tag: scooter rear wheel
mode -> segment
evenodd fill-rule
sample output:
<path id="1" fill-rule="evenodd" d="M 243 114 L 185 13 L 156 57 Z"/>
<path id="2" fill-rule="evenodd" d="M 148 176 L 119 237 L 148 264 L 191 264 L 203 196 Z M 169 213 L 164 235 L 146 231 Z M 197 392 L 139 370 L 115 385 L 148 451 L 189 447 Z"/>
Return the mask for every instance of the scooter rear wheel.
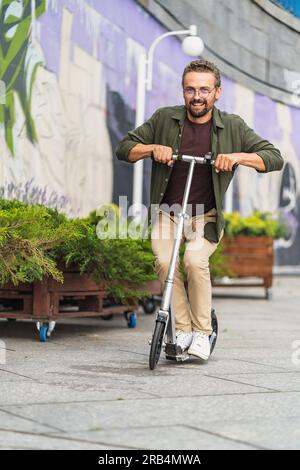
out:
<path id="1" fill-rule="evenodd" d="M 214 309 L 212 309 L 211 314 L 211 320 L 212 328 L 213 332 L 210 338 L 211 345 L 211 349 L 210 353 L 212 354 L 216 344 L 218 335 L 218 322 L 216 314 Z"/>
<path id="2" fill-rule="evenodd" d="M 158 362 L 160 356 L 163 343 L 164 334 L 165 328 L 165 323 L 157 320 L 156 324 L 151 344 L 150 354 L 149 361 L 149 366 L 152 371 L 156 366 Z"/>

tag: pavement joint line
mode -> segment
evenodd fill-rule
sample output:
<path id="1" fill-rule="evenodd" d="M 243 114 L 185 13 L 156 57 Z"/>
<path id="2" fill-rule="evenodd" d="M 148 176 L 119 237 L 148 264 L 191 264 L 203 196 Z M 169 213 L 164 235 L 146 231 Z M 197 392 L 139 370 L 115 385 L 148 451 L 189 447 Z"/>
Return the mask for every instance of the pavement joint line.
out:
<path id="1" fill-rule="evenodd" d="M 265 390 L 269 390 L 271 392 L 282 393 L 282 391 L 280 390 L 274 389 L 267 387 L 256 385 L 251 384 L 243 382 L 237 380 L 233 380 L 225 378 L 212 375 L 208 374 L 205 375 L 208 377 L 209 377 L 221 380 L 235 383 L 240 384 L 246 385 Z"/>
<path id="2" fill-rule="evenodd" d="M 37 378 L 30 377 L 17 373 L 11 371 L 3 370 L 5 369 L 0 369 L 0 371 L 6 372 L 15 375 L 19 377 L 27 378 L 37 383 L 38 384 L 43 385 L 62 386 L 61 384 L 53 382 L 46 382 L 41 380 Z M 135 385 L 135 381 L 130 379 L 122 378 L 119 377 L 118 380 L 120 382 L 124 382 L 127 384 Z M 117 372 L 98 372 L 98 376 L 103 378 L 103 376 L 108 376 L 106 377 L 111 378 L 111 374 L 116 374 Z M 96 372 L 92 372 L 90 377 L 92 378 L 94 377 Z M 117 369 L 115 369 L 117 370 L 119 374 L 121 369 Z M 77 391 L 71 387 L 70 387 L 71 389 Z"/>
<path id="3" fill-rule="evenodd" d="M 195 428 L 195 430 L 210 433 L 214 433 L 216 432 L 205 429 L 199 428 L 197 425 L 181 423 L 175 423 L 171 424 L 171 423 L 166 424 L 157 422 L 157 424 L 137 425 L 130 426 L 126 425 L 122 426 L 112 426 L 104 427 L 97 429 L 88 429 L 76 431 L 72 431 L 72 436 L 77 434 L 99 432 L 116 431 L 141 430 L 171 428 L 175 428 L 188 427 Z M 226 424 L 240 424 L 240 420 L 225 419 Z M 246 422 L 251 424 L 256 423 L 256 419 L 249 418 Z M 221 421 L 215 420 L 213 421 L 207 422 L 207 424 L 219 424 Z M 235 439 L 235 438 L 226 437 L 228 439 Z M 220 435 L 220 437 L 225 437 L 227 436 Z M 50 435 L 54 434 L 51 431 Z M 241 421 L 244 422 L 244 420 Z"/>
<path id="4" fill-rule="evenodd" d="M 119 398 L 113 399 L 87 400 L 81 401 L 59 402 L 22 403 L 10 404 L 0 404 L 0 406 L 5 407 L 16 407 L 37 406 L 60 405 L 84 404 L 93 403 L 106 403 L 115 402 L 142 401 L 148 399 L 150 397 L 135 397 L 133 398 L 123 398 L 121 401 Z M 279 391 L 267 391 L 263 391 L 243 392 L 230 393 L 210 394 L 197 395 L 189 396 L 191 395 L 173 396 L 159 396 L 150 398 L 154 400 L 160 400 L 167 399 L 174 400 L 174 398 L 182 398 L 182 399 L 187 397 L 191 399 L 198 398 L 224 397 L 233 396 L 245 396 L 261 394 L 269 395 L 271 394 L 294 393 L 300 393 L 300 391 L 289 391 L 285 392 Z M 254 386 L 247 384 L 246 385 L 254 387 Z"/>
<path id="5" fill-rule="evenodd" d="M 241 359 L 232 358 L 232 360 L 240 362 L 243 362 L 252 364 L 259 365 L 267 367 L 271 367 L 284 370 L 290 370 L 285 367 L 279 366 L 269 364 L 259 363 L 261 362 L 252 361 Z"/>
<path id="6" fill-rule="evenodd" d="M 101 374 L 99 371 L 98 376 L 100 378 L 115 378 L 116 374 L 117 373 L 102 372 Z M 127 384 L 135 385 L 136 382 L 134 380 L 123 378 L 118 377 L 118 382 L 123 382 Z M 118 372 L 119 373 L 120 373 L 119 369 Z M 127 375 L 129 375 L 128 373 Z M 42 381 L 41 383 L 43 383 Z"/>
<path id="7" fill-rule="evenodd" d="M 140 450 L 139 448 L 125 445 L 118 445 L 105 442 L 91 441 L 83 439 L 78 439 L 69 437 L 65 437 L 53 434 L 43 433 L 37 433 L 26 431 L 19 431 L 11 429 L 6 429 L 0 428 L 0 432 L 8 432 L 16 434 L 27 435 L 39 437 L 43 437 L 47 438 L 67 441 L 74 442 L 90 444 L 95 444 L 97 445 L 114 447 L 118 449 L 121 447 L 125 449 L 132 450 Z"/>
<path id="8" fill-rule="evenodd" d="M 230 350 L 234 349 L 235 351 L 239 350 L 244 351 L 249 351 L 249 346 L 236 346 L 238 345 L 232 346 L 232 340 L 231 342 L 231 346 L 230 348 L 226 346 L 218 347 L 218 352 L 220 351 L 224 351 L 228 352 Z M 269 346 L 265 344 L 263 349 L 265 350 L 263 351 L 279 351 L 277 350 L 279 349 L 272 345 Z M 251 350 L 254 351 L 260 350 L 263 348 L 260 346 L 251 346 Z"/>
<path id="9" fill-rule="evenodd" d="M 246 445 L 255 449 L 260 450 L 268 450 L 270 449 L 255 444 L 249 443 L 249 442 L 234 438 L 229 438 L 231 437 L 222 434 L 207 430 L 200 428 L 196 426 L 186 425 L 183 426 L 186 427 L 186 428 L 202 432 L 210 435 L 214 437 L 218 437 L 233 442 L 241 444 Z"/>
<path id="10" fill-rule="evenodd" d="M 217 373 L 220 375 L 229 375 L 250 374 L 257 374 L 278 373 L 293 373 L 294 371 L 292 370 L 287 370 L 285 371 L 275 371 L 267 372 L 263 371 L 245 372 L 235 373 L 237 372 L 229 373 L 231 372 L 225 373 Z M 180 371 L 182 369 L 193 372 L 200 372 L 204 377 L 206 374 L 205 370 L 201 370 L 198 365 L 192 364 L 188 365 L 190 366 L 177 364 L 176 367 L 180 367 Z M 208 367 L 208 365 L 206 364 L 200 365 L 203 367 Z M 299 372 L 296 371 L 295 372 L 300 374 L 300 370 Z M 171 370 L 173 369 L 168 369 Z"/>
<path id="11" fill-rule="evenodd" d="M 36 450 L 40 450 L 39 448 L 18 446 L 18 447 L 11 445 L 10 445 L 6 447 L 0 446 L 0 450 L 31 450 L 29 451 Z"/>
<path id="12" fill-rule="evenodd" d="M 42 423 L 38 421 L 31 418 L 28 418 L 13 412 L 0 408 L 0 412 L 2 412 L 11 416 L 18 417 L 16 418 L 20 419 L 37 424 L 42 426 L 47 427 L 54 430 L 64 433 L 65 431 L 60 429 L 60 428 L 50 425 Z"/>
<path id="13" fill-rule="evenodd" d="M 151 425 L 151 424 L 135 426 L 117 426 L 119 427 L 114 426 L 98 429 L 88 429 L 80 431 L 74 431 L 73 430 L 72 435 L 81 434 L 84 432 L 92 433 L 95 432 L 119 431 L 128 430 L 142 430 L 162 428 L 171 428 L 175 427 L 176 428 L 186 426 L 183 424 L 177 423 L 171 424 L 157 423 L 159 424 L 155 424 Z"/>
<path id="14" fill-rule="evenodd" d="M 29 377 L 15 372 L 4 369 L 0 369 L 0 371 L 15 375 L 21 377 L 30 379 L 34 381 L 38 381 L 35 378 Z"/>
<path id="15" fill-rule="evenodd" d="M 268 372 L 257 371 L 253 372 L 249 372 L 231 373 L 222 373 L 220 374 L 218 373 L 219 376 L 226 376 L 245 375 L 268 375 L 275 374 L 273 375 L 286 374 L 300 374 L 300 372 L 296 371 L 278 371 Z M 206 375 L 205 373 L 204 375 Z"/>
<path id="16" fill-rule="evenodd" d="M 132 354 L 145 356 L 148 357 L 149 355 L 149 354 L 137 352 L 135 351 L 125 350 L 119 349 L 120 352 L 127 352 Z"/>
<path id="17" fill-rule="evenodd" d="M 6 350 L 7 351 L 16 352 L 16 350 L 4 347 L 0 347 L 0 349 Z"/>
<path id="18" fill-rule="evenodd" d="M 260 450 L 268 450 L 268 448 L 246 441 L 240 440 L 241 439 L 232 438 L 223 434 L 211 431 L 195 426 L 183 424 L 167 424 L 165 425 L 161 424 L 159 425 L 147 426 L 143 426 L 120 428 L 116 428 L 100 429 L 104 432 L 109 431 L 114 431 L 114 430 L 118 431 L 126 429 L 135 430 L 147 429 L 152 428 L 156 429 L 157 427 L 162 428 L 175 428 L 182 427 L 200 432 L 232 442 L 237 443 Z M 99 442 L 91 441 L 85 441 L 83 442 L 96 443 L 100 444 Z M 92 431 L 84 431 L 90 433 L 94 431 Z M 57 437 L 54 434 L 50 436 Z M 76 440 L 74 437 L 72 440 Z"/>
<path id="19" fill-rule="evenodd" d="M 138 392 L 149 395 L 151 397 L 159 399 L 163 397 L 162 396 L 152 392 L 145 391 L 141 389 L 137 389 Z M 129 390 L 128 392 L 130 392 Z"/>

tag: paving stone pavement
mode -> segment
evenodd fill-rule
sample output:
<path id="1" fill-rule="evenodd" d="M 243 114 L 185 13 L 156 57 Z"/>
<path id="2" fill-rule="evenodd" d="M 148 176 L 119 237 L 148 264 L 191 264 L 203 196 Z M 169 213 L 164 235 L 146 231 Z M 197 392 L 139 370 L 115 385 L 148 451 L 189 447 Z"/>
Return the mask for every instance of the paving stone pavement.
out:
<path id="1" fill-rule="evenodd" d="M 300 277 L 278 277 L 274 279 L 273 300 L 264 300 L 262 288 L 215 289 L 214 303 L 219 321 L 219 336 L 215 351 L 207 363 L 197 359 L 178 364 L 167 361 L 162 354 L 158 367 L 153 372 L 148 369 L 149 340 L 154 324 L 154 315 L 139 315 L 137 329 L 128 329 L 123 316 L 117 315 L 109 322 L 99 318 L 71 320 L 58 323 L 50 341 L 40 344 L 34 323 L 18 321 L 14 324 L 0 319 L 0 449 L 270 449 L 300 449 Z"/>

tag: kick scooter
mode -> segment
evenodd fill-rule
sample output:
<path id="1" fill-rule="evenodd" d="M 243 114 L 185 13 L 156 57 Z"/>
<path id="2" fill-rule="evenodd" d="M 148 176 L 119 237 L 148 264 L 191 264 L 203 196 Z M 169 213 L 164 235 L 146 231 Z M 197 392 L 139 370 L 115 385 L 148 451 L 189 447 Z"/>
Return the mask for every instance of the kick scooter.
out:
<path id="1" fill-rule="evenodd" d="M 171 301 L 176 263 L 178 257 L 181 241 L 184 225 L 184 220 L 188 217 L 187 212 L 187 204 L 195 165 L 200 164 L 213 165 L 215 161 L 212 157 L 212 153 L 208 153 L 203 156 L 173 155 L 173 161 L 180 160 L 185 161 L 190 163 L 182 204 L 182 209 L 178 216 L 178 221 L 171 259 L 167 276 L 165 281 L 165 285 L 161 305 L 157 312 L 155 326 L 152 338 L 149 342 L 151 346 L 149 361 L 149 366 L 152 371 L 158 362 L 163 347 L 166 355 L 166 359 L 173 360 L 181 362 L 191 358 L 187 351 L 182 351 L 181 347 L 176 344 L 175 321 L 171 307 Z M 218 330 L 218 324 L 217 317 L 213 308 L 211 312 L 212 333 L 209 338 L 211 353 L 213 352 L 217 340 Z M 167 337 L 165 343 L 165 335 Z"/>

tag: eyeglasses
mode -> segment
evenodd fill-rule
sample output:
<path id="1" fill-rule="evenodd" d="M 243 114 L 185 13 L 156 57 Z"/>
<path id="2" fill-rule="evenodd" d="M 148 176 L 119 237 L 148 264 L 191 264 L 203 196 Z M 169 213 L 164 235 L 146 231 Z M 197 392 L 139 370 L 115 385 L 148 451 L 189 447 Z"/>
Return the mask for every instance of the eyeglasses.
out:
<path id="1" fill-rule="evenodd" d="M 216 88 L 214 87 L 211 91 L 210 89 L 205 87 L 201 87 L 198 89 L 196 89 L 192 87 L 187 87 L 183 89 L 184 93 L 184 94 L 191 98 L 193 98 L 197 93 L 198 92 L 200 97 L 201 96 L 204 97 L 208 97 L 211 92 Z"/>

